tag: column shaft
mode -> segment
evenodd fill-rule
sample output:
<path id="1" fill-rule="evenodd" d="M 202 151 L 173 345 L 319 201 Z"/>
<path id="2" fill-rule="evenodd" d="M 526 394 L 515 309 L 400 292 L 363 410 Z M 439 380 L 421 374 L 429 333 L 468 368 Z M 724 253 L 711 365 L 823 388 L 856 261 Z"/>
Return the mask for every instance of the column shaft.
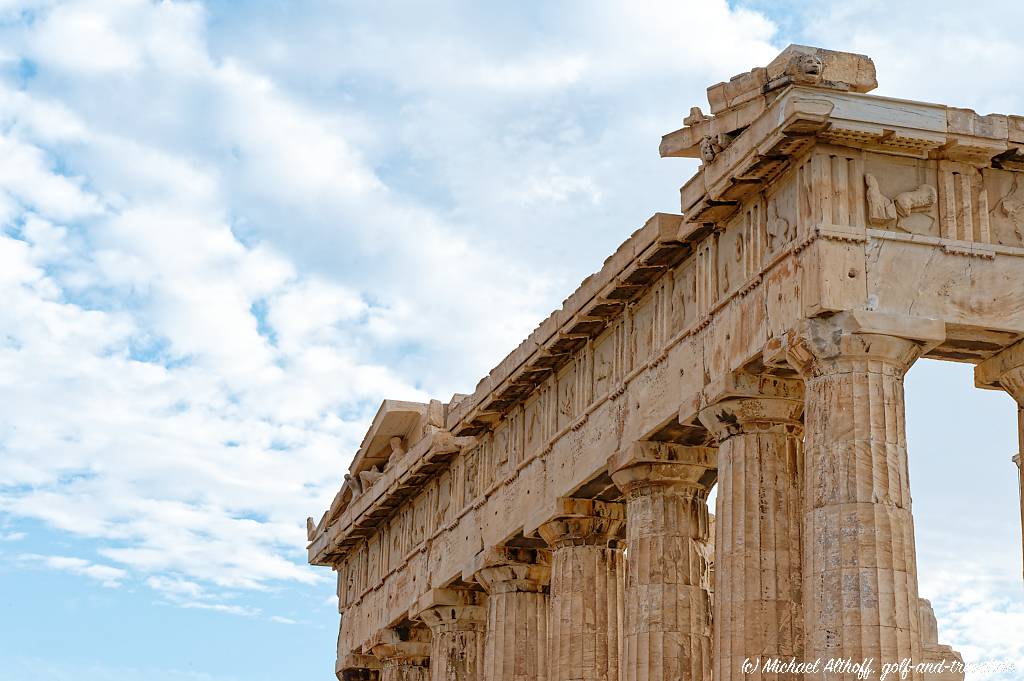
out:
<path id="1" fill-rule="evenodd" d="M 429 681 L 429 632 L 423 627 L 400 627 L 402 628 L 380 630 L 373 636 L 368 646 L 373 655 L 379 659 L 381 664 L 380 681 Z"/>
<path id="2" fill-rule="evenodd" d="M 433 636 L 431 646 L 431 672 L 430 677 L 432 681 L 475 681 L 484 679 L 482 672 L 484 656 L 485 623 L 475 623 L 432 628 Z"/>
<path id="3" fill-rule="evenodd" d="M 477 590 L 463 589 L 433 589 L 422 597 L 410 613 L 427 626 L 431 632 L 430 655 L 430 677 L 432 681 L 480 681 L 484 680 L 483 671 L 487 610 L 483 593 Z"/>
<path id="4" fill-rule="evenodd" d="M 625 508 L 620 504 L 603 503 L 585 499 L 565 499 L 561 501 L 563 516 L 539 527 L 539 532 L 552 549 L 552 569 L 550 591 L 549 644 L 548 656 L 551 681 L 618 681 L 621 651 L 620 634 L 624 603 L 625 565 L 620 535 L 625 526 Z"/>
<path id="5" fill-rule="evenodd" d="M 1017 467 L 1021 518 L 1022 535 L 1024 535 L 1024 474 L 1022 470 L 1024 455 L 1024 340 L 1003 350 L 977 365 L 975 369 L 975 382 L 978 387 L 998 389 L 1002 389 L 1012 396 L 1017 405 L 1018 427 L 1018 451 L 1012 458 Z"/>
<path id="6" fill-rule="evenodd" d="M 429 681 L 430 677 L 428 668 L 422 665 L 404 659 L 384 660 L 382 664 L 381 681 Z"/>
<path id="7" fill-rule="evenodd" d="M 714 449 L 645 442 L 613 459 L 613 479 L 627 497 L 627 569 L 622 669 L 624 681 L 701 681 L 711 678 L 711 627 L 710 598 L 707 590 L 708 488 L 704 475 L 714 466 Z M 623 465 L 622 459 L 633 460 Z"/>
<path id="8" fill-rule="evenodd" d="M 547 649 L 549 596 L 546 589 L 550 578 L 550 558 L 546 552 L 506 549 L 493 552 L 483 559 L 484 566 L 476 571 L 476 578 L 488 592 L 486 633 L 484 649 L 483 678 L 489 681 L 541 681 L 547 679 L 548 670 Z"/>
<path id="9" fill-rule="evenodd" d="M 719 441 L 715 552 L 716 587 L 714 603 L 714 677 L 716 681 L 773 681 L 800 678 L 797 674 L 773 671 L 763 665 L 769 660 L 803 660 L 802 558 L 802 426 L 799 420 L 803 407 L 802 387 L 798 381 L 761 377 L 740 376 L 740 382 L 749 384 L 750 392 L 768 389 L 786 397 L 733 397 L 720 400 L 702 411 L 700 419 Z M 743 664 L 748 659 L 754 662 L 757 669 L 744 671 Z"/>
<path id="10" fill-rule="evenodd" d="M 806 658 L 874 659 L 875 679 L 881 664 L 909 659 L 916 664 L 922 657 L 915 544 L 908 471 L 903 383 L 904 373 L 921 354 L 921 346 L 913 340 L 880 334 L 847 334 L 838 332 L 825 342 L 822 333 L 790 355 L 804 374 L 806 386 L 806 431 L 803 563 Z M 810 676 L 816 679 L 855 679 L 852 673 Z M 907 678 L 919 678 L 913 670 Z"/>

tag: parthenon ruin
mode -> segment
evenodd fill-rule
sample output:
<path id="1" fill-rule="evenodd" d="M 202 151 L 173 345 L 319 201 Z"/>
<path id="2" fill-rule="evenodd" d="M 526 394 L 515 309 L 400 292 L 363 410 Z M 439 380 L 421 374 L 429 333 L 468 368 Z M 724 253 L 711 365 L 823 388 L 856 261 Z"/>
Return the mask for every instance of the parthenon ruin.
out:
<path id="1" fill-rule="evenodd" d="M 662 137 L 661 156 L 700 158 L 700 169 L 681 189 L 681 214 L 656 213 L 468 394 L 429 403 L 383 402 L 331 507 L 317 524 L 309 520 L 309 562 L 335 570 L 341 619 L 336 666 L 338 679 L 538 681 L 736 681 L 740 679 L 855 679 L 857 668 L 769 667 L 764 661 L 874 660 L 868 678 L 877 680 L 882 664 L 910 660 L 909 679 L 963 679 L 959 653 L 939 643 L 935 615 L 919 593 L 904 417 L 903 374 L 921 357 L 974 363 L 977 386 L 1004 391 L 1024 403 L 1024 118 L 870 95 L 876 84 L 874 63 L 866 56 L 793 45 L 769 64 L 708 88 L 709 114 L 694 106 L 681 129 Z M 714 514 L 709 513 L 708 494 L 717 485 Z"/>

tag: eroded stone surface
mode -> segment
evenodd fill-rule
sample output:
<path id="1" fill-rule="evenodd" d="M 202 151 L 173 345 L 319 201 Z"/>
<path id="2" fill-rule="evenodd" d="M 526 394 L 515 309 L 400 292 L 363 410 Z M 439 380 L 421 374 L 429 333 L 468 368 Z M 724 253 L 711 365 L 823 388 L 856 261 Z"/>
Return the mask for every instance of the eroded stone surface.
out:
<path id="1" fill-rule="evenodd" d="M 611 461 L 612 478 L 625 494 L 627 519 L 626 542 L 628 547 L 625 592 L 626 603 L 623 636 L 623 678 L 627 681 L 695 681 L 711 677 L 711 602 L 707 589 L 708 577 L 706 546 L 709 529 L 706 472 L 715 466 L 715 450 L 708 448 L 645 442 L 638 444 Z"/>
<path id="2" fill-rule="evenodd" d="M 621 632 L 624 616 L 625 559 L 624 554 L 625 505 L 582 499 L 565 499 L 563 503 L 563 514 L 537 529 L 552 550 L 549 623 L 549 664 L 551 681 L 575 681 L 587 679 L 618 681 L 621 656 Z"/>
<path id="3" fill-rule="evenodd" d="M 833 657 L 926 660 L 955 652 L 937 643 L 930 612 L 919 600 L 903 413 L 903 374 L 920 356 L 974 362 L 978 386 L 1005 391 L 1024 406 L 1024 118 L 874 96 L 875 66 L 864 56 L 793 45 L 769 64 L 708 88 L 709 114 L 694 106 L 680 129 L 662 138 L 661 155 L 701 158 L 700 170 L 680 188 L 680 214 L 656 213 L 470 393 L 428 403 L 384 402 L 333 502 L 318 522 L 307 521 L 310 562 L 335 569 L 341 622 L 336 668 L 340 678 L 359 678 L 614 679 L 737 679 L 737 662 L 748 656 Z M 717 483 L 717 538 L 711 546 L 706 493 Z M 396 643 L 420 643 L 417 654 L 396 653 Z M 625 554 L 611 539 L 625 524 Z"/>
<path id="4" fill-rule="evenodd" d="M 700 419 L 718 442 L 718 488 L 715 517 L 721 524 L 714 545 L 716 569 L 722 577 L 717 581 L 714 603 L 714 678 L 721 681 L 799 679 L 799 674 L 749 672 L 742 667 L 744 660 L 775 658 L 783 660 L 804 659 L 802 559 L 802 439 L 803 385 L 799 380 L 741 374 L 732 376 L 709 392 L 709 405 L 700 411 Z"/>

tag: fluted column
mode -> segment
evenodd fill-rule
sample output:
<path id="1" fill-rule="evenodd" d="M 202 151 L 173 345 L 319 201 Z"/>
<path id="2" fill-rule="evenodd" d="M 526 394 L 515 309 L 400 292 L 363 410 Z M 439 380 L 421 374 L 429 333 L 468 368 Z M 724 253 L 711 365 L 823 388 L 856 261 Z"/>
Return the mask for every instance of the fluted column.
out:
<path id="1" fill-rule="evenodd" d="M 1012 458 L 1017 467 L 1020 506 L 1021 508 L 1021 517 L 1022 537 L 1024 537 L 1024 459 L 1024 453 L 1019 453 Z M 1024 442 L 1024 409 L 1022 409 L 1020 417 L 1022 422 L 1021 429 L 1021 438 Z M 1022 540 L 1022 551 L 1024 551 L 1024 540 Z M 1024 452 L 1024 446 L 1021 451 Z M 1024 565 L 1024 559 L 1021 564 Z"/>
<path id="2" fill-rule="evenodd" d="M 403 627 L 379 630 L 372 638 L 368 646 L 370 652 L 381 661 L 381 681 L 429 681 L 430 634 L 424 627 Z"/>
<path id="3" fill-rule="evenodd" d="M 711 642 L 710 599 L 707 589 L 708 489 L 713 484 L 716 453 L 712 448 L 690 447 L 658 442 L 639 442 L 614 456 L 608 465 L 613 480 L 626 496 L 627 516 L 627 571 L 622 661 L 623 681 L 703 681 L 711 678 Z"/>
<path id="4" fill-rule="evenodd" d="M 802 435 L 803 387 L 799 380 L 734 373 L 706 390 L 709 405 L 700 412 L 700 420 L 719 442 L 716 510 L 714 622 L 714 681 L 798 679 L 799 674 L 763 671 L 763 661 L 770 659 L 803 660 L 803 629 L 801 563 L 802 481 Z M 743 668 L 744 660 L 762 660 L 762 665 L 752 672 Z"/>
<path id="5" fill-rule="evenodd" d="M 919 615 L 921 622 L 923 663 L 931 665 L 932 672 L 925 675 L 925 681 L 964 681 L 965 675 L 962 656 L 947 645 L 939 644 L 938 639 L 938 624 L 931 603 L 922 597 L 919 601 Z"/>
<path id="6" fill-rule="evenodd" d="M 486 597 L 481 591 L 466 589 L 434 589 L 421 597 L 410 613 L 429 628 L 431 632 L 430 663 L 430 677 L 432 681 L 483 681 L 484 644 L 486 627 Z"/>
<path id="7" fill-rule="evenodd" d="M 1024 340 L 1004 350 L 978 365 L 975 370 L 975 382 L 978 387 L 1004 390 L 1011 395 L 1017 404 L 1018 420 L 1018 452 L 1012 459 L 1017 468 L 1021 516 L 1022 535 L 1024 535 L 1024 473 L 1022 467 L 1024 456 Z"/>
<path id="8" fill-rule="evenodd" d="M 538 531 L 552 550 L 548 659 L 551 681 L 619 681 L 620 629 L 622 619 L 625 576 L 622 536 L 625 528 L 625 507 L 621 504 L 582 499 L 560 499 L 559 517 L 540 526 Z"/>
<path id="9" fill-rule="evenodd" d="M 804 377 L 806 389 L 805 426 L 805 481 L 803 554 L 805 655 L 808 660 L 837 658 L 874 659 L 874 679 L 882 664 L 921 660 L 921 640 L 915 543 L 908 470 L 903 381 L 905 372 L 925 351 L 927 343 L 938 344 L 945 333 L 942 323 L 866 313 L 846 314 L 810 320 L 790 337 L 789 360 Z M 856 672 L 829 675 L 824 670 L 805 679 L 855 679 Z M 921 676 L 912 670 L 907 678 L 918 680 Z"/>
<path id="10" fill-rule="evenodd" d="M 488 593 L 483 676 L 488 681 L 540 681 L 547 678 L 548 670 L 547 656 L 550 555 L 546 550 L 507 548 L 488 549 L 477 560 L 476 579 Z"/>

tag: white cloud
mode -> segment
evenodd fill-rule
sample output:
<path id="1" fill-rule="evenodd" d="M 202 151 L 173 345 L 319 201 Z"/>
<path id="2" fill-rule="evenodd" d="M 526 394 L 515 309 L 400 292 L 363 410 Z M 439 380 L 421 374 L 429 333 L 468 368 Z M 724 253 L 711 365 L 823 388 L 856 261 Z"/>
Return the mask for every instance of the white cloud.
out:
<path id="1" fill-rule="evenodd" d="M 49 63 L 68 70 L 82 72 L 132 70 L 140 68 L 140 55 L 134 45 L 115 27 L 111 25 L 106 14 L 71 5 L 55 6 L 37 28 L 34 39 L 37 54 L 47 57 Z M 68 35 L 76 35 L 76 40 L 68 40 Z"/>
<path id="2" fill-rule="evenodd" d="M 108 565 L 93 563 L 82 558 L 52 555 L 48 556 L 36 554 L 22 554 L 17 557 L 23 562 L 31 564 L 40 563 L 49 568 L 83 576 L 97 581 L 107 588 L 118 588 L 128 576 L 128 571 Z"/>
<path id="3" fill-rule="evenodd" d="M 704 87 L 769 60 L 781 46 L 773 23 L 757 13 L 717 2 L 550 3 L 528 16 L 512 5 L 488 11 L 457 4 L 319 6 L 316 12 L 233 6 L 232 21 L 206 21 L 219 8 L 191 2 L 85 0 L 71 4 L 32 3 L 33 21 L 18 20 L 26 4 L 2 3 L 0 97 L 0 257 L 0 511 L 87 539 L 111 565 L 67 563 L 61 568 L 89 578 L 119 583 L 138 577 L 167 604 L 260 618 L 264 613 L 231 594 L 289 584 L 328 584 L 329 573 L 304 566 L 304 518 L 326 507 L 375 407 L 382 397 L 424 399 L 468 390 L 651 212 L 677 209 L 677 191 L 694 164 L 657 158 L 657 139 L 703 98 Z M 863 50 L 875 56 L 884 92 L 1020 111 L 1020 52 L 1009 8 L 1003 25 L 966 37 L 961 26 L 977 24 L 970 7 L 954 22 L 920 8 L 848 4 L 804 13 L 810 42 Z M 936 588 L 930 594 L 954 644 L 1019 655 L 1011 641 L 977 621 L 983 601 L 1003 632 L 1019 624 L 1001 586 L 981 582 L 974 602 Z M 38 71 L 23 81 L 14 71 L 23 60 Z"/>
<path id="4" fill-rule="evenodd" d="M 81 189 L 79 178 L 69 178 L 51 171 L 44 153 L 41 149 L 4 136 L 0 134 L 0 186 L 8 195 L 21 202 L 26 207 L 34 209 L 43 214 L 58 219 L 72 219 L 86 217 L 99 212 L 101 208 L 96 198 Z"/>

